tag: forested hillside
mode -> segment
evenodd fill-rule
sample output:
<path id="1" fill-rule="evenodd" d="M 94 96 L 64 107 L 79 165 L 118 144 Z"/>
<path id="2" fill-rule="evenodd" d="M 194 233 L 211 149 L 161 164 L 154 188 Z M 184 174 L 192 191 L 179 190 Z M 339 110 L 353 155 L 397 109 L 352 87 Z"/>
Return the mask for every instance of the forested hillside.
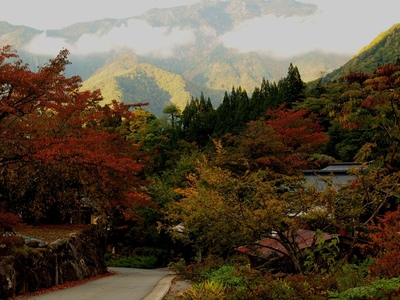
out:
<path id="1" fill-rule="evenodd" d="M 158 99 L 150 102 L 148 108 L 157 115 L 162 115 L 162 110 L 166 105 L 174 104 L 183 109 L 190 100 L 191 94 L 187 91 L 186 82 L 181 76 L 167 72 L 163 70 L 148 64 L 138 62 L 137 56 L 131 53 L 127 53 L 118 56 L 116 60 L 99 70 L 90 78 L 84 82 L 83 89 L 95 90 L 96 89 L 101 89 L 104 99 L 103 103 L 109 103 L 112 99 L 127 104 L 135 104 L 145 102 L 149 99 Z"/>
<path id="2" fill-rule="evenodd" d="M 168 267 L 195 284 L 183 297 L 191 300 L 206 296 L 212 299 L 389 299 L 400 296 L 399 230 L 400 208 L 400 132 L 399 128 L 400 76 L 399 59 L 390 55 L 397 31 L 396 26 L 377 41 L 376 52 L 364 62 L 382 54 L 383 60 L 370 73 L 357 68 L 337 79 L 306 84 L 297 65 L 289 62 L 283 76 L 277 80 L 263 79 L 250 91 L 240 85 L 225 90 L 220 105 L 215 105 L 210 97 L 201 91 L 198 95 L 185 94 L 187 105 L 182 107 L 168 101 L 187 87 L 183 78 L 150 65 L 131 53 L 105 66 L 83 85 L 81 77 L 65 75 L 70 53 L 65 48 L 54 58 L 32 71 L 11 47 L 3 47 L 0 52 L 0 193 L 0 230 L 8 233 L 0 236 L 0 248 L 23 253 L 20 242 L 12 230 L 21 222 L 29 224 L 52 224 L 80 222 L 83 212 L 92 214 L 108 233 L 107 241 L 116 251 L 105 256 L 109 264 L 131 266 L 139 260 L 147 267 Z M 140 95 L 151 89 L 150 95 L 162 99 L 158 108 L 160 115 L 153 113 Z M 322 188 L 306 181 L 306 172 L 323 182 Z M 120 101 L 104 102 L 107 93 L 120 93 Z M 348 180 L 337 185 L 335 168 L 347 176 Z M 343 171 L 334 163 L 345 162 L 353 167 Z"/>
<path id="3" fill-rule="evenodd" d="M 340 80 L 344 76 L 354 72 L 358 72 L 373 73 L 377 67 L 381 66 L 382 64 L 394 62 L 400 58 L 399 44 L 400 40 L 400 24 L 397 24 L 388 30 L 382 33 L 368 45 L 361 49 L 360 52 L 345 64 L 336 70 L 324 77 L 324 81 Z"/>

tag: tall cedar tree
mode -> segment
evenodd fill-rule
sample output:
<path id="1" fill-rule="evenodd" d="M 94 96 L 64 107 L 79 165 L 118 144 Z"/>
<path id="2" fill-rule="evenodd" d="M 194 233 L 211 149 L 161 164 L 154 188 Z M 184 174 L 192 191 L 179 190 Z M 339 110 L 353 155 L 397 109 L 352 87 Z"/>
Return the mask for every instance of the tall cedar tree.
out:
<path id="1" fill-rule="evenodd" d="M 206 98 L 202 92 L 199 100 L 196 96 L 196 98 L 192 98 L 189 104 L 185 108 L 182 114 L 181 123 L 182 121 L 182 136 L 186 141 L 191 142 L 197 142 L 198 145 L 202 147 L 206 146 L 210 139 L 210 137 L 213 133 L 215 128 L 215 110 L 212 105 L 210 98 Z"/>
<path id="2" fill-rule="evenodd" d="M 116 103 L 103 107 L 98 104 L 102 99 L 100 91 L 80 91 L 81 79 L 76 76 L 69 78 L 65 77 L 64 72 L 67 64 L 69 52 L 65 49 L 34 73 L 19 58 L 15 51 L 7 46 L 0 51 L 0 171 L 2 175 L 0 179 L 1 201 L 5 201 L 9 210 L 23 215 L 27 220 L 36 221 L 61 222 L 70 218 L 83 206 L 89 207 L 100 216 L 110 216 L 117 210 L 128 218 L 134 216 L 132 207 L 140 203 L 147 203 L 147 198 L 139 192 L 139 187 L 145 183 L 138 176 L 143 169 L 146 159 L 133 144 L 114 132 L 115 125 L 120 123 L 122 118 L 132 118 L 133 114 L 129 110 L 129 106 Z"/>
<path id="3" fill-rule="evenodd" d="M 251 120 L 250 117 L 250 104 L 248 96 L 246 90 L 240 87 L 236 88 L 236 90 L 233 86 L 231 94 L 225 93 L 225 95 L 222 103 L 217 109 L 217 123 L 215 129 L 215 135 L 221 136 L 227 133 L 238 133 L 244 128 L 246 123 Z"/>

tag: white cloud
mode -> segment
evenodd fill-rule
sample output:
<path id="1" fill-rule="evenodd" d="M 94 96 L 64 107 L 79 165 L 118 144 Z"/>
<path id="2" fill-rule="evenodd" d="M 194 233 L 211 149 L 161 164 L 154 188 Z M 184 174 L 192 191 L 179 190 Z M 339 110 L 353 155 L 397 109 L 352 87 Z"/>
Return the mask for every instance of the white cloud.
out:
<path id="1" fill-rule="evenodd" d="M 318 11 L 313 15 L 302 17 L 297 16 L 288 18 L 271 16 L 270 15 L 245 21 L 237 26 L 230 32 L 218 37 L 225 46 L 238 49 L 243 52 L 254 51 L 269 53 L 279 57 L 288 57 L 315 50 L 353 55 L 367 45 L 382 32 L 388 29 L 395 23 L 400 23 L 400 18 L 398 14 L 398 0 L 298 0 L 299 2 L 312 3 L 318 6 Z M 88 54 L 92 52 L 105 52 L 111 49 L 127 47 L 142 55 L 154 55 L 165 57 L 172 56 L 176 47 L 195 43 L 195 32 L 200 32 L 204 35 L 211 37 L 217 37 L 215 30 L 207 27 L 188 29 L 153 27 L 142 21 L 131 19 L 126 26 L 116 27 L 105 35 L 99 34 L 84 34 L 73 46 L 62 39 L 49 37 L 44 33 L 36 37 L 28 48 L 35 53 L 45 53 L 54 56 L 64 47 L 68 49 L 73 54 Z M 122 18 L 137 15 L 155 7 L 159 8 L 193 4 L 201 0 L 148 0 L 144 1 L 116 0 L 95 5 L 79 0 L 71 0 L 64 6 L 57 5 L 57 0 L 39 0 L 35 1 L 15 0 L 9 2 L 10 8 L 3 15 L 3 19 L 13 17 L 13 12 L 18 12 L 14 17 L 19 17 L 22 23 L 29 26 L 32 22 L 43 22 L 42 28 L 48 29 L 56 28 L 57 21 L 65 25 L 109 17 L 114 18 Z M 12 9 L 14 5 L 25 8 L 24 10 Z M 2 20 L 2 14 L 0 10 L 0 20 Z"/>
<path id="2" fill-rule="evenodd" d="M 279 56 L 289 56 L 301 52 L 306 52 L 310 46 L 307 32 L 312 29 L 312 24 L 308 21 L 299 17 L 286 18 L 269 15 L 264 17 L 256 18 L 243 22 L 231 31 L 220 37 L 221 42 L 227 47 L 238 49 L 243 52 L 254 51 L 263 52 Z"/>
<path id="3" fill-rule="evenodd" d="M 339 53 L 350 55 L 356 53 L 371 42 L 378 35 L 400 21 L 397 11 L 398 2 L 391 0 L 372 1 L 358 0 L 303 0 L 306 2 L 318 5 L 318 10 L 316 14 L 304 17 L 277 17 L 270 15 L 245 21 L 237 26 L 230 32 L 220 37 L 221 42 L 228 47 L 237 49 L 243 52 L 256 51 L 269 53 L 279 57 L 287 57 L 316 50 Z"/>
<path id="4" fill-rule="evenodd" d="M 31 52 L 33 54 L 42 54 L 47 55 L 56 56 L 62 48 L 66 48 L 66 49 L 70 50 L 73 46 L 67 43 L 64 39 L 60 38 L 56 38 L 50 37 L 47 36 L 46 32 L 44 32 L 33 38 L 33 40 L 25 47 L 27 51 Z"/>
<path id="5" fill-rule="evenodd" d="M 133 0 L 125 0 L 99 1 L 95 2 L 86 0 L 70 0 L 66 1 L 56 0 L 13 0 L 7 2 L 4 8 L 0 10 L 0 20 L 9 22 L 14 25 L 23 25 L 35 28 L 40 30 L 59 29 L 73 24 L 79 22 L 86 22 L 106 18 L 128 18 L 142 14 L 153 8 L 162 8 L 193 4 L 201 0 L 147 0 L 143 1 Z"/>
<path id="6" fill-rule="evenodd" d="M 67 48 L 73 55 L 85 55 L 96 52 L 106 52 L 120 48 L 131 48 L 136 54 L 161 57 L 170 57 L 174 55 L 174 51 L 177 47 L 194 43 L 196 38 L 194 32 L 189 29 L 185 29 L 161 27 L 151 27 L 147 22 L 130 18 L 126 26 L 115 27 L 106 34 L 83 34 L 76 43 L 70 44 L 63 39 L 50 37 L 43 33 L 34 38 L 31 43 L 27 46 L 27 50 L 33 53 L 38 54 L 56 55 L 62 48 Z"/>

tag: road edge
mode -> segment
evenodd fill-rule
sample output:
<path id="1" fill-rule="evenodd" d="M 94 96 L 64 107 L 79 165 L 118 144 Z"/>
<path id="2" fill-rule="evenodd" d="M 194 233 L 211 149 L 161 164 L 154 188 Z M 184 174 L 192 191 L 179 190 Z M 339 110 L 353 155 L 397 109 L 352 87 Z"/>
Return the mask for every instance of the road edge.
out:
<path id="1" fill-rule="evenodd" d="M 171 284 L 172 280 L 177 276 L 173 274 L 170 274 L 161 279 L 149 294 L 144 297 L 143 300 L 162 300 L 168 292 L 171 286 Z"/>

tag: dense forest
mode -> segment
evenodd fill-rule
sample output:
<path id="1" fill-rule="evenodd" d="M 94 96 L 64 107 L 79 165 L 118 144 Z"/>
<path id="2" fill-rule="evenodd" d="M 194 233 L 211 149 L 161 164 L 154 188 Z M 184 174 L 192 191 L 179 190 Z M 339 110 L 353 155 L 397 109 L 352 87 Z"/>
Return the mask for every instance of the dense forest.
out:
<path id="1" fill-rule="evenodd" d="M 101 91 L 83 91 L 81 78 L 64 76 L 69 53 L 65 50 L 33 73 L 12 48 L 2 47 L 0 54 L 0 128 L 2 141 L 0 145 L 0 229 L 8 231 L 21 222 L 32 224 L 56 224 L 80 221 L 80 208 L 90 209 L 100 224 L 109 230 L 108 240 L 117 248 L 117 256 L 106 255 L 110 263 L 124 257 L 154 258 L 154 266 L 169 266 L 183 277 L 195 281 L 193 287 L 181 299 L 391 299 L 399 294 L 400 283 L 399 186 L 400 157 L 399 138 L 400 65 L 396 62 L 379 66 L 373 73 L 353 72 L 336 81 L 304 83 L 297 67 L 290 63 L 286 77 L 276 82 L 265 80 L 250 93 L 239 86 L 227 91 L 220 105 L 214 108 L 211 99 L 202 93 L 193 97 L 182 111 L 172 104 L 163 108 L 164 116 L 158 117 L 146 110 L 146 103 L 131 105 L 115 102 L 103 106 Z M 303 170 L 319 170 L 334 162 L 358 162 L 360 167 L 349 170 L 355 179 L 339 188 L 328 177 L 325 190 L 305 183 Z M 314 231 L 311 244 L 301 249 L 300 230 Z M 273 254 L 266 257 L 260 255 L 258 241 L 267 239 L 275 243 L 263 245 Z M 240 246 L 249 247 L 251 256 L 238 252 Z M 0 246 L 10 237 L 3 236 L 0 240 Z"/>

